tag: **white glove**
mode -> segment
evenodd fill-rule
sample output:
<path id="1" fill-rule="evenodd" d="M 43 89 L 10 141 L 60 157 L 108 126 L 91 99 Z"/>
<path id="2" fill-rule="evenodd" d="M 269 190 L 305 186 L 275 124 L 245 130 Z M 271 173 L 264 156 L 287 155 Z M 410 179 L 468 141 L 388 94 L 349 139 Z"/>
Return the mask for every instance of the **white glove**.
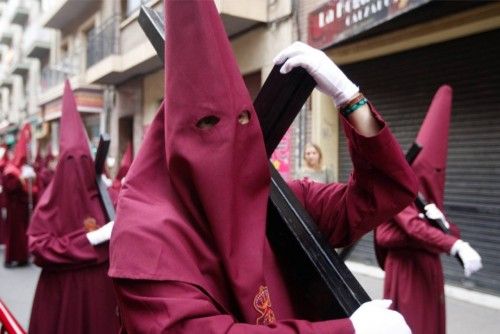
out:
<path id="1" fill-rule="evenodd" d="M 388 309 L 392 302 L 391 300 L 372 300 L 374 301 L 367 302 L 363 304 L 354 312 L 350 318 L 356 334 L 411 334 L 411 331 L 409 327 L 401 314 L 395 311 Z"/>
<path id="2" fill-rule="evenodd" d="M 431 204 L 427 204 L 424 208 L 425 212 L 425 216 L 430 219 L 436 220 L 438 219 L 442 219 L 446 228 L 449 230 L 450 226 L 449 222 L 447 222 L 445 217 L 441 210 L 433 203 L 429 203 Z"/>
<path id="3" fill-rule="evenodd" d="M 105 187 L 110 187 L 112 184 L 112 180 L 108 178 L 107 177 L 105 174 L 101 174 L 101 178 L 104 183 L 107 186 Z"/>
<path id="4" fill-rule="evenodd" d="M 461 240 L 457 240 L 453 245 L 449 253 L 454 256 L 454 255 L 458 254 L 463 263 L 464 267 L 464 273 L 467 278 L 473 273 L 481 269 L 482 267 L 482 261 L 480 256 L 468 243 Z"/>
<path id="5" fill-rule="evenodd" d="M 23 165 L 21 168 L 21 178 L 26 179 L 34 179 L 36 176 L 36 174 L 33 168 L 29 165 Z"/>
<path id="6" fill-rule="evenodd" d="M 110 239 L 112 230 L 114 225 L 114 221 L 109 222 L 98 229 L 87 233 L 86 236 L 91 244 L 94 246 L 98 245 L 109 240 Z"/>
<path id="7" fill-rule="evenodd" d="M 350 100 L 359 92 L 359 88 L 350 81 L 345 75 L 333 62 L 325 53 L 320 50 L 313 48 L 308 45 L 301 42 L 295 42 L 280 52 L 273 60 L 276 65 L 284 63 L 280 70 L 281 73 L 286 74 L 296 67 L 303 67 L 315 80 L 317 84 L 317 88 L 324 93 L 332 97 L 336 105 L 339 106 Z"/>

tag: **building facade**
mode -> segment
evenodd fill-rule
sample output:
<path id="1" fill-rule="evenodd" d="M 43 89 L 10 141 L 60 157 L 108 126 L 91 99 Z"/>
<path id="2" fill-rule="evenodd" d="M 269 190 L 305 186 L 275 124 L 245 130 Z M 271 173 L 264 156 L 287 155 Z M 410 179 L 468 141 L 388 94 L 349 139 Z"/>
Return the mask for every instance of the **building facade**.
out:
<path id="1" fill-rule="evenodd" d="M 461 228 L 463 239 L 469 241 L 482 256 L 484 268 L 467 279 L 454 259 L 444 256 L 443 261 L 447 281 L 457 285 L 499 295 L 500 285 L 496 278 L 500 273 L 500 262 L 497 255 L 500 251 L 500 190 L 500 152 L 498 148 L 500 141 L 500 120 L 498 116 L 500 97 L 497 93 L 500 86 L 500 61 L 498 57 L 500 34 L 500 2 L 465 1 L 391 0 L 335 1 L 301 2 L 301 21 L 308 25 L 308 29 L 302 31 L 301 40 L 324 50 L 361 89 L 382 113 L 405 151 L 411 146 L 433 96 L 440 85 L 447 84 L 453 88 L 453 103 L 445 197 L 445 205 L 448 216 Z M 335 121 L 331 121 L 334 110 L 329 101 L 315 93 L 312 98 L 313 137 L 335 146 L 333 160 L 340 181 L 346 180 L 352 167 L 344 137 Z M 354 260 L 376 265 L 373 247 L 373 235 L 369 234 L 360 242 L 351 256 Z"/>

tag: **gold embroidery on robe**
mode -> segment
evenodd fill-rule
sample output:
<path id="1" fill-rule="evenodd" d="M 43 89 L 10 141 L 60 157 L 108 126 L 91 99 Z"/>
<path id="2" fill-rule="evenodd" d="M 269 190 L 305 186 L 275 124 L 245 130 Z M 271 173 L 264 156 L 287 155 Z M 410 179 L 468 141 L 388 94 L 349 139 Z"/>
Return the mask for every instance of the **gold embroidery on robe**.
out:
<path id="1" fill-rule="evenodd" d="M 260 315 L 256 320 L 256 324 L 261 325 L 267 325 L 275 323 L 276 321 L 275 315 L 271 307 L 272 306 L 268 289 L 266 286 L 260 286 L 258 291 L 254 299 L 254 304 L 253 302 L 254 307 Z"/>

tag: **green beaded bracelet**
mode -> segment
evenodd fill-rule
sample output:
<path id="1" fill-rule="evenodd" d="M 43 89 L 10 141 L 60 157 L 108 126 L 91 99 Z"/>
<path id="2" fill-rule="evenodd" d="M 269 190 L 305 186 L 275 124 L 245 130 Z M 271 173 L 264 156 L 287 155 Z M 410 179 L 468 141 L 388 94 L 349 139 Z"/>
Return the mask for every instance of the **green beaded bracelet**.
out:
<path id="1" fill-rule="evenodd" d="M 355 103 L 347 106 L 343 108 L 340 110 L 341 114 L 345 117 L 347 117 L 353 112 L 360 108 L 362 106 L 368 103 L 368 101 L 366 98 L 362 98 L 362 99 Z"/>

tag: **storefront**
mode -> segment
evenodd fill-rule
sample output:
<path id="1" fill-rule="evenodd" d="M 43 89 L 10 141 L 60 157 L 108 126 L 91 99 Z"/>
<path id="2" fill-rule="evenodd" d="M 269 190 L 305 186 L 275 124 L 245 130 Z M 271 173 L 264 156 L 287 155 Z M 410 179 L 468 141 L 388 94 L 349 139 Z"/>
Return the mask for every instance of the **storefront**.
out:
<path id="1" fill-rule="evenodd" d="M 443 84 L 451 85 L 454 93 L 446 185 L 445 204 L 448 215 L 461 228 L 463 239 L 469 241 L 479 252 L 483 259 L 484 269 L 466 280 L 463 271 L 452 258 L 444 257 L 444 267 L 447 280 L 455 284 L 500 295 L 497 278 L 500 273 L 500 262 L 498 256 L 500 249 L 500 231 L 497 224 L 500 219 L 500 148 L 500 119 L 499 115 L 500 63 L 498 56 L 500 49 L 500 4 L 470 3 L 466 5 L 452 2 L 438 3 L 432 1 L 408 13 L 331 47 L 327 46 L 324 50 L 341 66 L 343 70 L 362 90 L 381 112 L 400 142 L 403 150 L 407 150 L 415 137 L 435 91 Z M 370 233 L 358 244 L 350 259 L 376 265 L 373 250 L 373 237 Z M 339 178 L 342 182 L 348 178 L 351 167 L 344 136 L 337 132 L 339 140 L 338 168 Z"/>

